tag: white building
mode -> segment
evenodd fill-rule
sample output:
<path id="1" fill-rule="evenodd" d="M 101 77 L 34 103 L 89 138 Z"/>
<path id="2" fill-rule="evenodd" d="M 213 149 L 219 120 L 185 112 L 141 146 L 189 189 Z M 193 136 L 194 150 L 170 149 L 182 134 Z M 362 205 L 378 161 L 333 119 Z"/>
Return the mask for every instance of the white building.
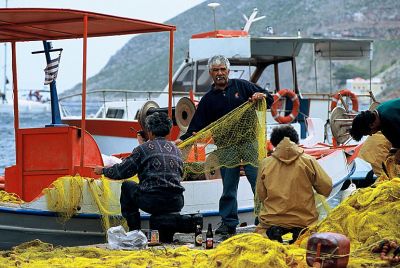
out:
<path id="1" fill-rule="evenodd" d="M 346 80 L 346 88 L 358 95 L 363 94 L 368 94 L 371 87 L 372 92 L 375 96 L 381 93 L 384 89 L 386 85 L 385 84 L 380 78 L 372 78 L 371 82 L 370 83 L 370 79 L 365 79 L 358 77 L 357 78 L 349 79 Z"/>

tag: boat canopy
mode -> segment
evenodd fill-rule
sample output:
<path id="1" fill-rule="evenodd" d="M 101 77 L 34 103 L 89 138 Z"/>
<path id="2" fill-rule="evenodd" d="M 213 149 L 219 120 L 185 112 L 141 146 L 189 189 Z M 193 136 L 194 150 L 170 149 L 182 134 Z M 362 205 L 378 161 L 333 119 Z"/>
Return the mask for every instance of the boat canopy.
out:
<path id="1" fill-rule="evenodd" d="M 276 63 L 288 61 L 298 56 L 303 44 L 313 44 L 315 56 L 322 59 L 343 60 L 358 59 L 372 57 L 372 40 L 362 39 L 349 39 L 317 38 L 287 37 L 275 37 L 271 36 L 265 37 L 252 37 L 247 36 L 243 37 L 209 38 L 194 38 L 190 40 L 190 46 L 189 55 L 194 60 L 206 59 L 216 54 L 222 54 L 230 58 L 240 60 L 241 59 L 252 60 L 256 62 Z"/>
<path id="2" fill-rule="evenodd" d="M 0 8 L 0 42 L 38 41 L 47 40 L 52 40 L 82 38 L 84 33 L 84 23 L 83 19 L 86 15 L 88 19 L 87 36 L 90 37 L 113 36 L 118 35 L 148 33 L 151 32 L 176 31 L 175 26 L 152 22 L 109 15 L 102 14 L 91 12 L 67 9 L 35 8 Z"/>
<path id="3" fill-rule="evenodd" d="M 40 8 L 0 8 L 0 42 L 11 42 L 12 56 L 13 90 L 14 96 L 18 96 L 18 86 L 16 54 L 17 54 L 16 43 L 28 41 L 43 41 L 45 47 L 48 40 L 82 39 L 82 109 L 81 132 L 85 133 L 86 127 L 86 82 L 87 48 L 87 39 L 91 37 L 100 37 L 133 34 L 164 32 L 169 32 L 169 44 L 168 87 L 169 91 L 168 102 L 168 114 L 172 119 L 172 77 L 174 36 L 175 26 L 164 24 L 97 13 L 92 12 L 68 9 Z M 18 139 L 19 124 L 18 107 L 18 98 L 14 98 L 14 125 L 15 133 L 17 166 L 19 166 L 25 149 L 23 145 Z M 51 93 L 52 118 L 54 118 L 54 111 L 58 105 L 58 100 L 55 88 L 50 85 Z M 80 155 L 84 155 L 85 134 L 81 136 L 81 151 Z M 80 164 L 80 174 L 84 174 L 84 157 L 80 157 Z M 52 125 L 57 125 L 54 121 Z"/>

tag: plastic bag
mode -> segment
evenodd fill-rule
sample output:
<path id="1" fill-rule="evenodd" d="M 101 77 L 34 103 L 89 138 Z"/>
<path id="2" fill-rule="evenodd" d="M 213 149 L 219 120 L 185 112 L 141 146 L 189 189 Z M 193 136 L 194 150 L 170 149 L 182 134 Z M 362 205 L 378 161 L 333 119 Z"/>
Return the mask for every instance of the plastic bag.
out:
<path id="1" fill-rule="evenodd" d="M 107 230 L 108 243 L 111 249 L 125 249 L 129 250 L 136 249 L 142 249 L 146 247 L 148 242 L 146 235 L 142 231 L 138 230 L 131 231 L 126 233 L 123 226 L 115 226 L 117 227 L 112 227 Z"/>
<path id="2" fill-rule="evenodd" d="M 105 167 L 111 166 L 115 164 L 123 162 L 122 161 L 122 160 L 116 157 L 111 155 L 112 156 L 108 155 L 102 154 L 102 159 Z"/>
<path id="3" fill-rule="evenodd" d="M 342 195 L 341 199 L 342 201 L 344 200 L 351 195 L 357 190 L 356 186 L 352 181 L 351 183 L 347 189 L 343 191 L 342 190 Z"/>

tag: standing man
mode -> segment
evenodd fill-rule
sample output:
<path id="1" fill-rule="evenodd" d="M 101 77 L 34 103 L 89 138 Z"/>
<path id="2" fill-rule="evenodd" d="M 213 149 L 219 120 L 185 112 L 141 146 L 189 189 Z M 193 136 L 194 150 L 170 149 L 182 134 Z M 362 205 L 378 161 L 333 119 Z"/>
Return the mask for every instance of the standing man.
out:
<path id="1" fill-rule="evenodd" d="M 395 162 L 400 165 L 400 98 L 384 102 L 377 107 L 374 111 L 363 111 L 359 114 L 353 119 L 352 126 L 350 130 L 350 134 L 355 141 L 360 141 L 363 136 L 367 135 L 371 135 L 379 131 L 391 142 L 393 148 L 392 151 L 395 155 Z"/>
<path id="2" fill-rule="evenodd" d="M 268 108 L 273 104 L 273 98 L 268 92 L 257 85 L 242 79 L 229 79 L 230 65 L 229 60 L 225 57 L 221 55 L 217 55 L 210 58 L 208 62 L 209 73 L 213 81 L 208 92 L 202 97 L 198 105 L 195 113 L 185 134 L 175 141 L 177 144 L 193 135 L 197 132 L 225 115 L 247 101 L 254 101 L 266 98 Z M 238 166 L 233 168 L 221 168 L 221 172 L 223 185 L 223 192 L 219 204 L 219 212 L 222 218 L 222 224 L 216 229 L 215 233 L 224 235 L 236 233 L 236 226 L 239 224 L 237 206 L 237 192 L 240 175 L 240 167 L 238 162 Z M 244 169 L 254 194 L 257 174 L 257 168 L 250 165 L 245 165 Z"/>
<path id="3" fill-rule="evenodd" d="M 282 125 L 274 128 L 271 133 L 270 140 L 275 149 L 271 156 L 264 159 L 260 165 L 257 181 L 257 193 L 263 205 L 259 213 L 259 217 L 260 223 L 257 227 L 256 231 L 266 233 L 271 240 L 276 240 L 283 243 L 282 235 L 291 232 L 293 235 L 293 243 L 297 238 L 301 230 L 316 222 L 319 216 L 316 207 L 314 196 L 314 189 L 318 193 L 328 197 L 332 189 L 332 180 L 321 167 L 315 158 L 304 153 L 304 150 L 298 146 L 299 138 L 295 129 L 290 125 Z"/>
<path id="4" fill-rule="evenodd" d="M 139 230 L 141 226 L 139 209 L 151 214 L 160 214 L 176 212 L 180 212 L 184 205 L 184 200 L 183 193 L 184 189 L 180 182 L 183 174 L 183 163 L 181 153 L 174 143 L 166 140 L 172 126 L 172 120 L 168 118 L 167 114 L 156 112 L 146 118 L 145 123 L 149 141 L 143 143 L 134 149 L 131 155 L 123 160 L 121 164 L 116 164 L 110 167 L 103 167 L 99 166 L 95 167 L 94 172 L 99 175 L 103 174 L 108 178 L 117 180 L 126 179 L 138 174 L 139 184 L 135 182 L 127 180 L 122 183 L 120 200 L 122 216 L 126 219 L 130 231 L 135 230 Z"/>

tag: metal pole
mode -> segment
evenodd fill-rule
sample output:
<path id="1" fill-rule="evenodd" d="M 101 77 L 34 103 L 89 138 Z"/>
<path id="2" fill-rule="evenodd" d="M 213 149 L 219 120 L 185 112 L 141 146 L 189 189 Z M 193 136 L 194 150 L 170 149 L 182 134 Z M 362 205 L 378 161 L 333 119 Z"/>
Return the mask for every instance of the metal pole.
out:
<path id="1" fill-rule="evenodd" d="M 172 111 L 172 82 L 173 64 L 173 60 L 174 36 L 174 30 L 170 30 L 170 38 L 169 57 L 169 69 L 168 86 L 168 90 L 169 94 L 168 99 L 168 115 L 171 119 L 173 118 Z"/>
<path id="2" fill-rule="evenodd" d="M 213 8 L 213 12 L 214 22 L 214 26 L 215 36 L 216 34 L 216 29 L 217 31 L 216 23 L 215 8 Z"/>
<path id="3" fill-rule="evenodd" d="M 80 167 L 83 168 L 84 164 L 84 144 L 86 128 L 86 121 L 85 123 L 86 117 L 86 78 L 87 56 L 87 45 L 88 23 L 88 18 L 86 14 L 83 19 L 83 56 L 82 77 L 82 112 L 81 129 L 82 133 L 81 134 L 81 150 Z"/>
<path id="4" fill-rule="evenodd" d="M 16 155 L 18 158 L 18 144 L 17 133 L 19 129 L 19 125 L 18 96 L 18 90 L 17 75 L 16 54 L 16 43 L 12 41 L 12 67 L 13 81 L 14 109 L 14 124 L 15 136 L 16 148 L 15 146 L 16 151 Z"/>

